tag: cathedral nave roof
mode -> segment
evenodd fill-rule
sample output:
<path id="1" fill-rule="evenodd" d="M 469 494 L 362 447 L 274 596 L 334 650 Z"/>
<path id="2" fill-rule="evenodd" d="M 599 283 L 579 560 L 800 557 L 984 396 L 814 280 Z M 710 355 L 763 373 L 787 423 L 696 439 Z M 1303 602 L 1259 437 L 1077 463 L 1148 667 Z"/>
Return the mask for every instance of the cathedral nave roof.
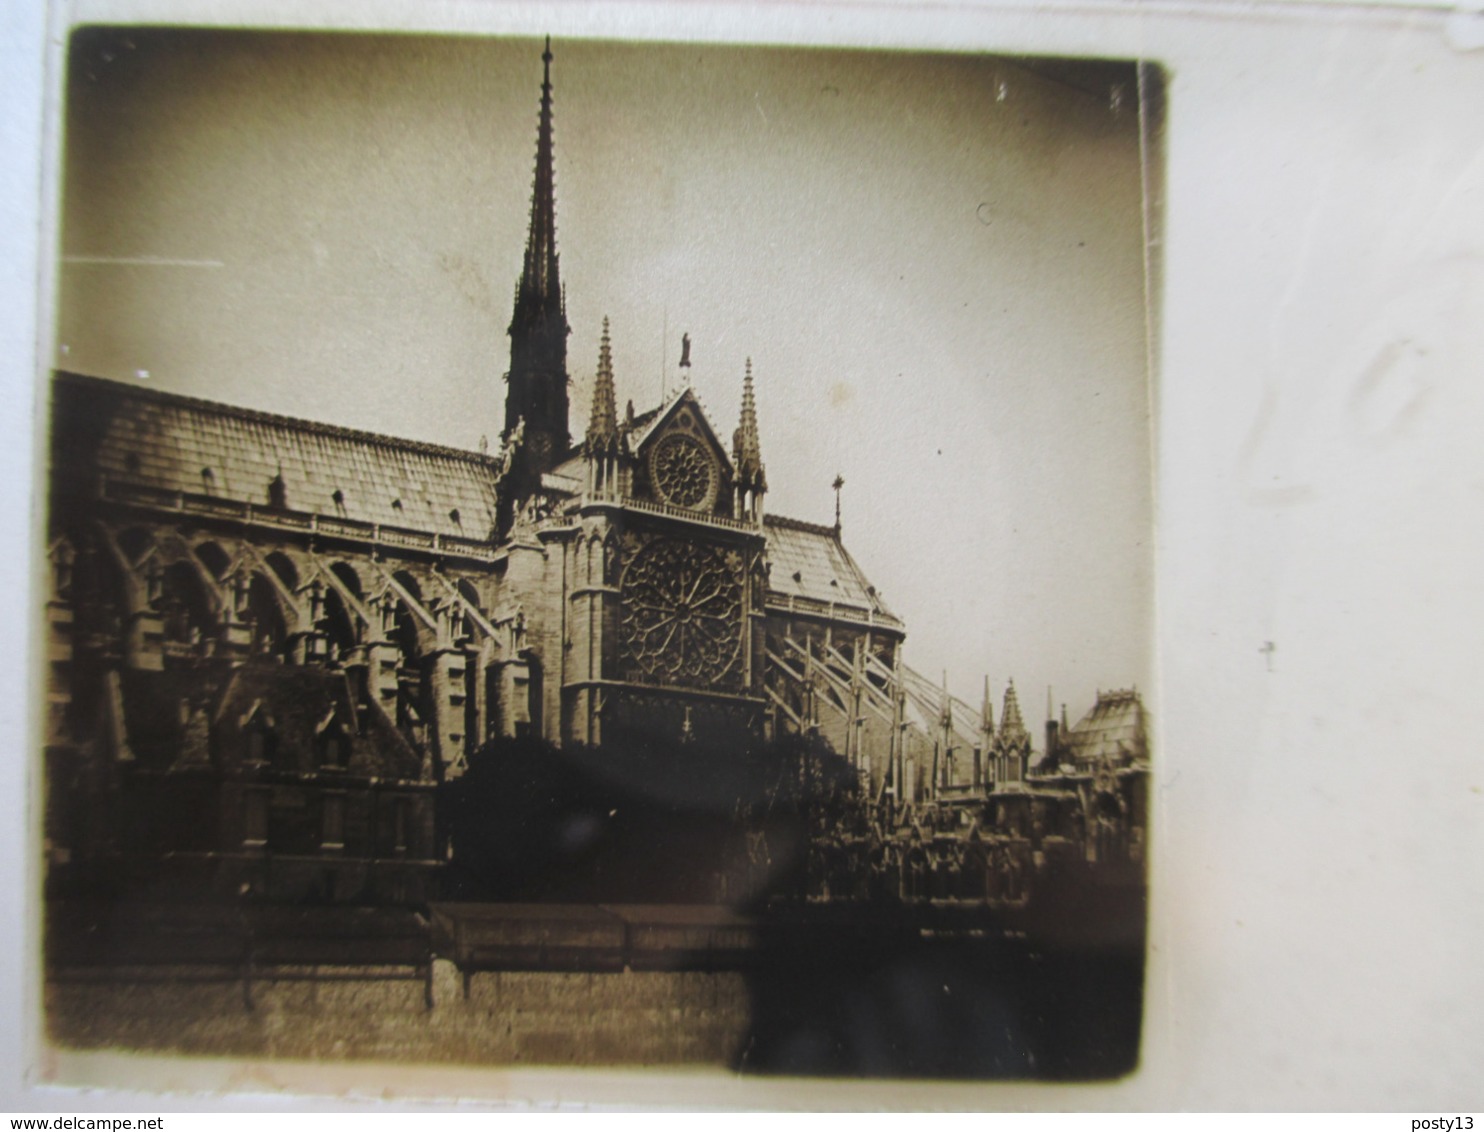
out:
<path id="1" fill-rule="evenodd" d="M 85 452 L 58 452 L 57 460 L 92 459 L 95 473 L 162 491 L 209 495 L 264 507 L 274 503 L 275 491 L 286 509 L 464 538 L 488 538 L 495 523 L 498 463 L 483 454 L 255 411 L 98 378 L 58 372 L 54 385 L 54 435 L 87 444 Z"/>

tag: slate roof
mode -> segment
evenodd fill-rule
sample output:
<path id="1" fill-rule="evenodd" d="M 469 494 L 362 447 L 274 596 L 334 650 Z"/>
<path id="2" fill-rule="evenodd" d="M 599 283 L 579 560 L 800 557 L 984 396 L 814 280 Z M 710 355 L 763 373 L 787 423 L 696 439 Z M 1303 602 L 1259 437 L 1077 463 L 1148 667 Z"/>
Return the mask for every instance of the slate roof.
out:
<path id="1" fill-rule="evenodd" d="M 270 504 L 270 482 L 281 476 L 287 509 L 478 540 L 489 536 L 495 523 L 497 470 L 494 458 L 476 453 L 301 420 L 70 373 L 56 373 L 54 383 L 54 457 L 61 472 L 65 462 L 79 457 L 105 477 L 169 491 L 202 494 L 262 506 Z"/>
<path id="2" fill-rule="evenodd" d="M 274 752 L 273 768 L 309 775 L 319 769 L 316 757 L 316 736 L 331 715 L 352 739 L 346 770 L 353 775 L 401 780 L 420 779 L 421 758 L 380 709 L 368 701 L 358 708 L 348 673 L 315 668 L 250 663 L 232 670 L 231 679 L 213 711 L 215 740 L 226 762 L 237 763 L 244 757 L 242 728 L 255 709 L 265 712 L 279 741 Z"/>
<path id="3" fill-rule="evenodd" d="M 770 594 L 816 602 L 852 606 L 889 619 L 894 616 L 840 541 L 838 530 L 769 513 L 763 519 L 770 567 Z"/>

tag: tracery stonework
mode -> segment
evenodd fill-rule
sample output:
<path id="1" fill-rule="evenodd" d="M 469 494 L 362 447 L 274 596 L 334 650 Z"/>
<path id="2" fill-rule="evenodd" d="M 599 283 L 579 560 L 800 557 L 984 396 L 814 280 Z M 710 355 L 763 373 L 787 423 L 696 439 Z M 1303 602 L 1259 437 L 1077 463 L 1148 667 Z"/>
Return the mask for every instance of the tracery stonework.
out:
<path id="1" fill-rule="evenodd" d="M 643 682 L 675 686 L 735 689 L 740 686 L 744 596 L 741 562 L 737 553 L 664 537 L 650 543 L 633 556 L 623 576 L 621 647 L 627 677 Z"/>
<path id="2" fill-rule="evenodd" d="M 656 489 L 664 501 L 690 509 L 705 510 L 714 505 L 719 475 L 714 459 L 701 442 L 682 433 L 671 433 L 655 445 L 651 457 L 651 473 Z"/>

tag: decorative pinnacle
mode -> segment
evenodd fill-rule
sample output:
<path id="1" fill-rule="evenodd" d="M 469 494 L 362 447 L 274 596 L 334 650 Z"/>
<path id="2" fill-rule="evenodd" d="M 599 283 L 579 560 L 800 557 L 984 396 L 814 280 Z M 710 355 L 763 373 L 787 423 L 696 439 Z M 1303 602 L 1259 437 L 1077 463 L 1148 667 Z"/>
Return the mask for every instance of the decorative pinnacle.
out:
<path id="1" fill-rule="evenodd" d="M 837 533 L 841 530 L 841 492 L 845 483 L 844 476 L 838 473 L 831 485 L 835 493 L 835 529 Z"/>
<path id="2" fill-rule="evenodd" d="M 593 397 L 591 416 L 587 436 L 587 445 L 590 452 L 616 443 L 618 436 L 618 428 L 609 325 L 609 319 L 604 316 L 599 358 Z"/>
<path id="3" fill-rule="evenodd" d="M 986 737 L 992 737 L 994 733 L 993 710 L 989 677 L 987 674 L 984 679 L 984 687 L 981 711 L 981 729 Z"/>
<path id="4" fill-rule="evenodd" d="M 1012 678 L 1008 683 L 1001 714 L 1002 719 L 1000 734 L 1004 740 L 1016 740 L 1028 737 L 1018 703 L 1018 699 Z"/>
<path id="5" fill-rule="evenodd" d="M 765 472 L 761 458 L 751 361 L 749 357 L 746 362 L 741 409 L 740 424 L 734 436 L 733 456 L 742 485 L 752 490 L 766 490 Z"/>

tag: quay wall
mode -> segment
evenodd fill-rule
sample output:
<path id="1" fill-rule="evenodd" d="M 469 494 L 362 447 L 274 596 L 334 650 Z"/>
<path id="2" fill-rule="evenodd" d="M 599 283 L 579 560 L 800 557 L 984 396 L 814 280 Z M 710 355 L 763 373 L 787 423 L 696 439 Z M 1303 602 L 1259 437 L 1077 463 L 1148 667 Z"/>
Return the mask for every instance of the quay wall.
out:
<path id="1" fill-rule="evenodd" d="M 45 989 L 48 1028 L 54 1044 L 75 1049 L 114 1049 L 184 1055 L 298 1059 L 367 1060 L 480 1065 L 732 1065 L 749 1032 L 750 1006 L 746 978 L 735 972 L 481 972 L 471 975 L 466 1001 L 463 977 L 452 963 L 439 959 L 434 966 L 432 1008 L 424 1006 L 424 984 L 418 980 L 258 981 L 252 987 L 253 1008 L 246 1007 L 241 981 L 187 981 L 152 971 L 151 980 L 49 981 Z"/>

